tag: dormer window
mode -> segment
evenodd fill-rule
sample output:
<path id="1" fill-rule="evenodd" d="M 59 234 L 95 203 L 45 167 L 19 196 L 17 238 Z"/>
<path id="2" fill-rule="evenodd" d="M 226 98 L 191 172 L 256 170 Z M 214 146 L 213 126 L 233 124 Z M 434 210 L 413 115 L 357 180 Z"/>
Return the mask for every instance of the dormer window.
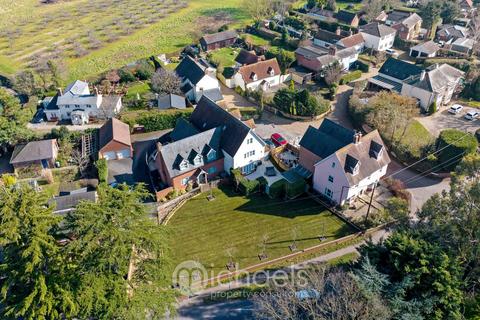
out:
<path id="1" fill-rule="evenodd" d="M 209 162 L 215 160 L 216 158 L 216 151 L 212 149 L 212 150 L 209 151 L 207 155 L 207 159 Z"/>
<path id="2" fill-rule="evenodd" d="M 194 158 L 194 165 L 200 165 L 202 161 L 202 158 L 200 154 L 198 155 Z"/>
<path id="3" fill-rule="evenodd" d="M 360 167 L 360 161 L 357 159 L 348 154 L 347 153 L 345 160 L 345 166 L 344 168 L 345 172 L 349 173 L 353 175 L 354 175 L 358 174 Z"/>
<path id="4" fill-rule="evenodd" d="M 383 151 L 384 148 L 382 144 L 380 144 L 372 140 L 370 146 L 369 153 L 370 157 L 372 157 L 378 160 L 382 157 Z"/>
<path id="5" fill-rule="evenodd" d="M 360 163 L 359 160 L 353 169 L 352 175 L 354 175 L 358 174 L 360 167 Z"/>
<path id="6" fill-rule="evenodd" d="M 188 161 L 184 159 L 184 160 L 181 161 L 179 166 L 180 170 L 186 170 L 188 167 Z"/>
<path id="7" fill-rule="evenodd" d="M 255 74 L 257 73 L 252 72 L 251 76 L 250 77 L 253 81 L 257 81 L 258 79 L 257 75 Z"/>
<path id="8" fill-rule="evenodd" d="M 274 76 L 275 74 L 275 72 L 273 68 L 271 67 L 269 67 L 267 71 L 270 76 Z"/>

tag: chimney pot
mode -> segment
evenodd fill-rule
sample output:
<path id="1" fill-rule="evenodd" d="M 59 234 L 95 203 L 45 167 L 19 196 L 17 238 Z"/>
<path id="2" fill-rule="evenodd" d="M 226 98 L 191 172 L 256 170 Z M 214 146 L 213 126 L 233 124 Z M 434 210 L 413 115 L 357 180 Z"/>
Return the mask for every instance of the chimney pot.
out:
<path id="1" fill-rule="evenodd" d="M 355 145 L 356 144 L 360 143 L 360 141 L 362 137 L 362 133 L 360 132 L 355 132 L 353 137 L 353 141 Z"/>
<path id="2" fill-rule="evenodd" d="M 337 47 L 334 45 L 333 45 L 329 47 L 329 54 L 333 56 L 335 56 L 337 52 Z"/>
<path id="3" fill-rule="evenodd" d="M 336 35 L 341 35 L 341 28 L 339 27 L 337 27 L 336 31 Z"/>
<path id="4" fill-rule="evenodd" d="M 57 92 L 59 96 L 62 96 L 63 95 L 63 91 L 62 88 L 58 87 L 60 88 L 57 88 Z"/>

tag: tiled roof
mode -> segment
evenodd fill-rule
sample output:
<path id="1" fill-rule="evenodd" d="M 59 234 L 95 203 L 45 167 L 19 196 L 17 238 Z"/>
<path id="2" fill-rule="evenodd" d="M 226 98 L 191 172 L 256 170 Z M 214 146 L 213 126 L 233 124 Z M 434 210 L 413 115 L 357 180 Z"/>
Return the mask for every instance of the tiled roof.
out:
<path id="1" fill-rule="evenodd" d="M 257 56 L 255 52 L 256 51 L 250 51 L 243 49 L 241 49 L 241 50 L 235 59 L 236 62 L 242 65 L 247 65 L 255 63 L 262 59 L 260 58 L 262 57 Z"/>
<path id="2" fill-rule="evenodd" d="M 350 25 L 357 16 L 357 14 L 355 13 L 344 10 L 340 10 L 336 13 L 335 17 L 342 23 Z"/>
<path id="3" fill-rule="evenodd" d="M 51 199 L 50 203 L 55 203 L 55 212 L 65 211 L 71 209 L 75 208 L 81 201 L 87 201 L 96 202 L 97 198 L 97 191 L 87 191 L 80 193 L 74 193 L 67 195 L 60 196 L 56 196 Z"/>
<path id="4" fill-rule="evenodd" d="M 337 42 L 338 40 L 342 39 L 342 36 L 341 35 L 337 35 L 336 33 L 321 29 L 317 31 L 314 38 L 317 39 L 333 44 Z"/>
<path id="5" fill-rule="evenodd" d="M 204 35 L 202 38 L 205 42 L 206 44 L 210 44 L 226 40 L 232 39 L 238 37 L 238 35 L 236 31 L 230 30 L 226 30 L 228 31 L 219 32 L 217 33 Z"/>
<path id="6" fill-rule="evenodd" d="M 464 76 L 464 72 L 453 67 L 447 64 L 443 64 L 439 66 L 433 65 L 427 69 L 425 75 L 423 79 L 419 76 L 412 77 L 408 82 L 410 84 L 419 88 L 432 92 L 440 92 L 444 89 L 451 84 L 456 82 L 460 78 Z"/>
<path id="7" fill-rule="evenodd" d="M 364 25 L 360 27 L 360 31 L 377 37 L 383 37 L 392 34 L 396 33 L 396 30 L 390 27 L 383 24 L 381 24 L 377 22 L 373 22 L 366 25 Z"/>
<path id="8" fill-rule="evenodd" d="M 273 75 L 277 76 L 281 74 L 281 71 L 276 58 L 258 62 L 257 63 L 240 67 L 238 71 L 242 76 L 245 83 L 249 83 L 257 81 L 271 77 L 270 71 L 273 71 Z M 254 81 L 254 75 L 256 75 L 256 79 Z"/>
<path id="9" fill-rule="evenodd" d="M 402 24 L 408 28 L 410 28 L 416 25 L 417 23 L 422 21 L 422 19 L 418 14 L 414 13 L 402 21 Z"/>
<path id="10" fill-rule="evenodd" d="M 413 47 L 411 47 L 411 50 L 413 50 L 430 54 L 436 53 L 440 48 L 434 41 L 427 41 L 427 42 L 419 44 Z"/>
<path id="11" fill-rule="evenodd" d="M 348 37 L 346 37 L 340 40 L 340 44 L 344 45 L 343 46 L 348 48 L 353 47 L 357 45 L 359 45 L 365 42 L 365 41 L 361 33 L 357 33 Z"/>
<path id="12" fill-rule="evenodd" d="M 130 129 L 128 124 L 124 123 L 119 120 L 115 118 L 110 118 L 99 130 L 99 141 L 100 139 L 99 147 L 100 149 L 110 142 L 115 141 L 123 144 L 127 146 L 131 146 Z"/>
<path id="13" fill-rule="evenodd" d="M 53 159 L 54 155 L 54 146 L 56 143 L 56 139 L 49 139 L 47 140 L 33 141 L 26 144 L 20 144 L 16 145 L 13 152 L 11 157 L 10 164 L 14 164 L 28 162 L 38 161 L 42 160 Z"/>

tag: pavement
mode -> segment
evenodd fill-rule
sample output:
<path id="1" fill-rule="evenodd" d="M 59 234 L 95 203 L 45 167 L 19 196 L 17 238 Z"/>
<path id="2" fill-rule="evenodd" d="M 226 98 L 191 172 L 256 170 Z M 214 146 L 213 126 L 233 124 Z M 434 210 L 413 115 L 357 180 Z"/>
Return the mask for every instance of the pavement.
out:
<path id="1" fill-rule="evenodd" d="M 442 110 L 430 116 L 426 116 L 417 118 L 417 119 L 433 136 L 438 136 L 441 131 L 447 129 L 456 129 L 473 133 L 480 128 L 480 121 L 479 119 L 471 121 L 464 118 L 464 116 L 467 112 L 477 109 L 466 107 L 458 114 L 449 114 L 445 106 Z"/>

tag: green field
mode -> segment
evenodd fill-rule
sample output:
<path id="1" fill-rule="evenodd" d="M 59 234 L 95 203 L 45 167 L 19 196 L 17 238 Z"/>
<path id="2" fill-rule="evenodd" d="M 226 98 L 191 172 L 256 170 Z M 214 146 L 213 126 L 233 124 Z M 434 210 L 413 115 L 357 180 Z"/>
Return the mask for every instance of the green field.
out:
<path id="1" fill-rule="evenodd" d="M 266 244 L 266 253 L 270 259 L 291 253 L 288 246 L 292 244 L 295 230 L 297 248 L 301 249 L 320 244 L 319 235 L 324 234 L 330 240 L 342 237 L 353 232 L 351 228 L 314 201 L 305 197 L 294 201 L 270 200 L 264 196 L 245 197 L 234 194 L 229 188 L 215 190 L 216 199 L 210 202 L 206 198 L 207 194 L 202 194 L 189 201 L 175 213 L 168 224 L 171 230 L 172 246 L 175 262 L 179 263 L 186 260 L 198 260 L 211 272 L 215 274 L 225 269 L 229 259 L 228 248 L 234 261 L 238 263 L 240 268 L 244 268 L 259 263 L 258 255 L 262 250 L 263 235 L 269 235 Z"/>
<path id="2" fill-rule="evenodd" d="M 161 53 L 171 53 L 179 50 L 185 45 L 197 39 L 205 32 L 215 31 L 223 24 L 242 25 L 248 20 L 245 14 L 240 8 L 241 0 L 225 0 L 221 1 L 207 0 L 111 0 L 94 1 L 82 0 L 61 1 L 55 4 L 43 4 L 38 0 L 0 0 L 0 73 L 11 74 L 26 67 L 35 65 L 48 59 L 63 60 L 67 66 L 68 80 L 89 78 L 109 69 L 122 66 L 137 59 Z"/>

